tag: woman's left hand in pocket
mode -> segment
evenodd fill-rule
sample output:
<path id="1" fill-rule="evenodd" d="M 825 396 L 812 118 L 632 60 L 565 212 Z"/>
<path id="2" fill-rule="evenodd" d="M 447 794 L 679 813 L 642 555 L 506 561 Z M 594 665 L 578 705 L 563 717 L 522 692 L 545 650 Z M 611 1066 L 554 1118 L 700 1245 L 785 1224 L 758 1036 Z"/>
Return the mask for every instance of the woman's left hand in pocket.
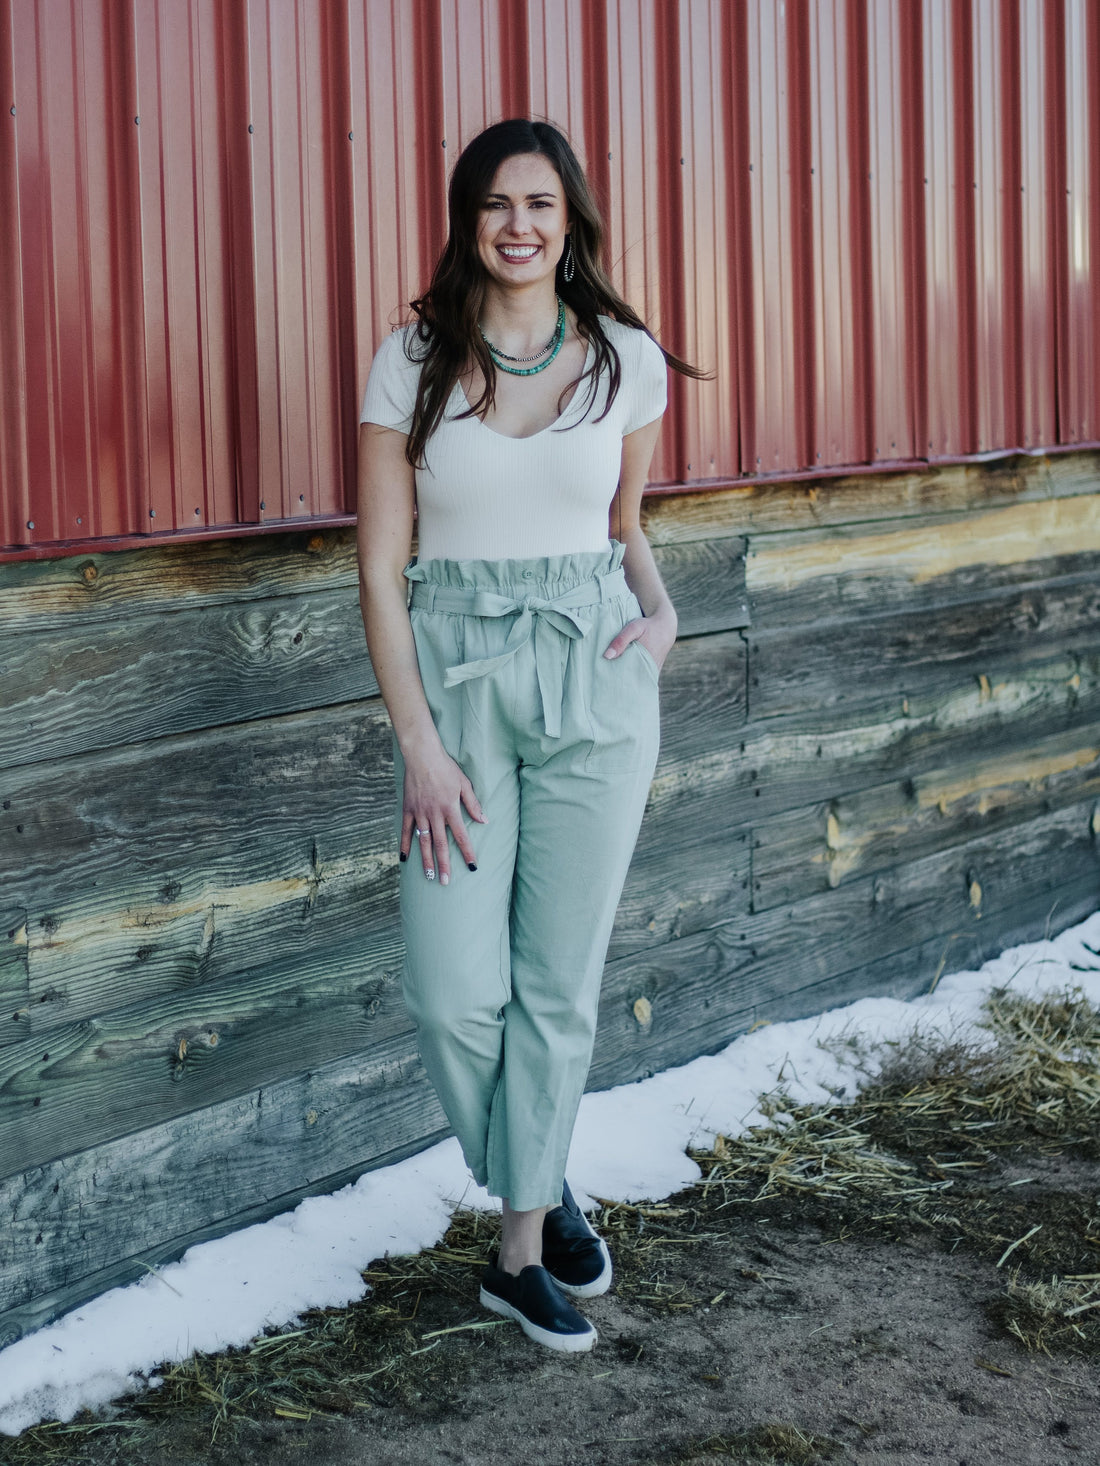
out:
<path id="1" fill-rule="evenodd" d="M 653 616 L 643 616 L 628 622 L 604 650 L 603 654 L 606 659 L 613 659 L 619 656 L 633 640 L 640 640 L 652 656 L 660 669 L 676 639 L 676 620 L 658 613 Z"/>

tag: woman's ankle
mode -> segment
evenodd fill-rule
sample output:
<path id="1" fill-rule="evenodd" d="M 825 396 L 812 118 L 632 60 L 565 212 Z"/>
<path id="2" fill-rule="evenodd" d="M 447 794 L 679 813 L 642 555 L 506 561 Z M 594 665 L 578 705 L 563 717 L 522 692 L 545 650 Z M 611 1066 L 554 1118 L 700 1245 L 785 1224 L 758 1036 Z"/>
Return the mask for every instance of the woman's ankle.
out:
<path id="1" fill-rule="evenodd" d="M 502 1220 L 502 1234 L 497 1265 L 503 1271 L 517 1276 L 524 1266 L 541 1265 L 542 1247 L 542 1229 L 547 1207 L 518 1213 L 506 1206 Z"/>
<path id="2" fill-rule="evenodd" d="M 502 1250 L 498 1256 L 497 1265 L 500 1270 L 517 1277 L 525 1266 L 534 1265 L 541 1265 L 541 1253 L 536 1257 L 532 1257 L 529 1252 L 517 1252 L 513 1254 L 507 1254 Z"/>

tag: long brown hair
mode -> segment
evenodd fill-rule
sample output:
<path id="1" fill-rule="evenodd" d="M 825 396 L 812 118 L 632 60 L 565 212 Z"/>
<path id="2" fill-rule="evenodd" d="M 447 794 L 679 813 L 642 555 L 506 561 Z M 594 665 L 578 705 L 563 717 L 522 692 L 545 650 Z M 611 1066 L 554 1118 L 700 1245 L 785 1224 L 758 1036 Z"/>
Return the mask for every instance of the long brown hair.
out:
<path id="1" fill-rule="evenodd" d="M 608 391 L 601 418 L 606 415 L 621 385 L 621 365 L 617 351 L 599 324 L 601 314 L 651 335 L 642 320 L 614 289 L 604 265 L 604 226 L 597 203 L 574 151 L 563 133 L 547 122 L 518 118 L 498 122 L 485 129 L 465 147 L 455 163 L 448 189 L 449 236 L 426 293 L 410 303 L 418 321 L 405 346 L 410 358 L 422 363 L 406 455 L 411 465 L 421 466 L 426 444 L 440 423 L 457 381 L 473 359 L 482 373 L 484 388 L 479 399 L 460 416 L 485 416 L 495 402 L 496 367 L 479 330 L 487 278 L 477 245 L 479 214 L 499 167 L 506 159 L 521 153 L 546 156 L 561 179 L 569 216 L 575 268 L 572 281 L 565 281 L 561 259 L 556 270 L 556 292 L 575 315 L 579 335 L 594 348 L 586 413 L 592 408 L 603 371 L 607 371 Z M 705 374 L 661 347 L 668 365 L 684 375 L 699 378 Z"/>

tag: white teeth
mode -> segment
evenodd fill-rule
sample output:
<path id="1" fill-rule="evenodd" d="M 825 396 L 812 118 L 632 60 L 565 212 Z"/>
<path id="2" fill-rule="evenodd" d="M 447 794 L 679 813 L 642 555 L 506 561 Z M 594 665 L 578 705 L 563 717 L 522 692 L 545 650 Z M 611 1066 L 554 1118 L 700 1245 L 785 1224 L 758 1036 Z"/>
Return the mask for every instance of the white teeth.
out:
<path id="1" fill-rule="evenodd" d="M 537 251 L 537 246 L 521 247 L 513 247 L 501 246 L 500 251 L 506 258 L 523 259 L 531 258 Z"/>

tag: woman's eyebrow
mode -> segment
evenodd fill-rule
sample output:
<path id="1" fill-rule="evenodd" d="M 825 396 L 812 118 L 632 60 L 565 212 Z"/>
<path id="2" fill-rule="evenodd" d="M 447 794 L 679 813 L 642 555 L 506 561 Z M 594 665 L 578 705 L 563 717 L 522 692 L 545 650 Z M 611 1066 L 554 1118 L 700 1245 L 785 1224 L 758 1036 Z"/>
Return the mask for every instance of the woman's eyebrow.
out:
<path id="1" fill-rule="evenodd" d="M 540 198 L 556 198 L 555 192 L 549 190 L 531 192 L 524 196 L 528 200 Z M 506 201 L 510 201 L 510 196 L 506 194 L 497 192 L 491 192 L 485 196 L 489 199 L 501 199 Z"/>

